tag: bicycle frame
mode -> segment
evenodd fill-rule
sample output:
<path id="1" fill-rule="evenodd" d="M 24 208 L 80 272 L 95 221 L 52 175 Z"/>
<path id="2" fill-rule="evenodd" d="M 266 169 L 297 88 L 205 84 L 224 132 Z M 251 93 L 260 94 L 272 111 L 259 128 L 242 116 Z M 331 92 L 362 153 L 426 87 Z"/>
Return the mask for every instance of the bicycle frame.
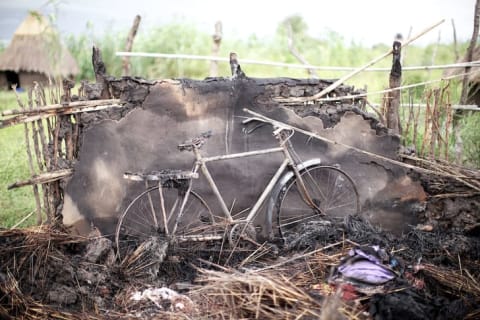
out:
<path id="1" fill-rule="evenodd" d="M 285 171 L 289 166 L 298 180 L 300 188 L 302 192 L 302 196 L 308 205 L 315 209 L 316 207 L 306 189 L 300 174 L 299 169 L 292 156 L 290 149 L 292 147 L 289 140 L 293 134 L 287 137 L 282 137 L 282 132 L 286 130 L 285 128 L 277 128 L 273 133 L 279 142 L 279 147 L 267 149 L 262 149 L 253 151 L 237 153 L 226 155 L 207 157 L 203 157 L 198 147 L 193 146 L 193 150 L 196 160 L 192 172 L 196 174 L 200 168 L 217 199 L 220 205 L 221 209 L 229 224 L 245 223 L 249 223 L 254 219 L 261 207 L 276 185 Z M 245 158 L 260 155 L 269 154 L 283 152 L 284 159 L 275 173 L 268 183 L 264 190 L 251 209 L 246 218 L 237 220 L 234 220 L 206 164 L 212 162 L 232 159 Z M 191 188 L 190 184 L 180 208 L 178 219 L 183 215 L 184 206 L 187 202 Z M 178 224 L 176 223 L 172 233 L 174 235 Z"/>

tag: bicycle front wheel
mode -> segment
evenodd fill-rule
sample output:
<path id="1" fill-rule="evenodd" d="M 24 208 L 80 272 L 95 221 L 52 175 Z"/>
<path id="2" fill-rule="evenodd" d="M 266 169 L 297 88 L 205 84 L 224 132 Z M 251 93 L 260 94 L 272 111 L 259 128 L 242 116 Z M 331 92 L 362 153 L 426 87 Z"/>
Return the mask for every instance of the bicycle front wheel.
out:
<path id="1" fill-rule="evenodd" d="M 342 170 L 332 166 L 322 166 L 318 165 L 307 168 L 300 173 L 306 189 L 315 206 L 314 209 L 306 203 L 300 191 L 296 176 L 293 176 L 284 186 L 281 190 L 276 202 L 277 214 L 277 224 L 280 237 L 285 240 L 290 235 L 302 232 L 302 225 L 311 221 L 315 221 L 322 220 L 325 215 L 332 217 L 341 217 L 358 214 L 360 210 L 360 203 L 357 189 L 352 179 Z"/>
<path id="2" fill-rule="evenodd" d="M 188 197 L 181 217 L 177 217 L 181 206 L 185 198 L 185 192 L 176 188 L 159 188 L 159 186 L 155 186 L 146 190 L 133 199 L 118 220 L 115 236 L 115 240 L 117 249 L 117 254 L 120 260 L 142 243 L 154 237 L 163 238 L 167 239 L 172 237 L 172 234 L 176 220 L 179 220 L 175 234 L 180 235 L 192 235 L 201 234 L 206 227 L 214 222 L 213 215 L 207 204 L 200 195 L 193 191 L 188 193 Z"/>

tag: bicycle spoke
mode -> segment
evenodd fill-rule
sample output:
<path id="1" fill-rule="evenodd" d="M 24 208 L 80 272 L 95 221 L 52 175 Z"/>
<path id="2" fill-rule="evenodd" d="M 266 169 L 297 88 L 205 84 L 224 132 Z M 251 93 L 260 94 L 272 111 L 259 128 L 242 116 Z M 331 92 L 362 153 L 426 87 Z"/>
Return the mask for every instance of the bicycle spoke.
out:
<path id="1" fill-rule="evenodd" d="M 304 182 L 306 190 L 314 203 L 319 209 L 321 214 L 312 209 L 305 201 L 300 190 L 295 177 L 287 183 L 279 197 L 276 207 L 278 208 L 277 221 L 280 236 L 284 238 L 291 233 L 302 232 L 302 225 L 308 221 L 323 220 L 325 215 L 336 217 L 359 213 L 359 206 L 358 193 L 352 180 L 341 170 L 335 167 L 323 166 L 313 166 L 300 173 Z"/>
<path id="2" fill-rule="evenodd" d="M 132 201 L 120 218 L 117 225 L 115 237 L 119 258 L 120 257 L 130 251 L 135 247 L 148 240 L 154 237 L 161 237 L 165 233 L 165 229 L 170 230 L 177 218 L 179 223 L 179 234 L 199 235 L 210 229 L 213 223 L 213 216 L 205 202 L 197 193 L 191 192 L 184 205 L 184 215 L 178 217 L 179 208 L 184 198 L 176 188 L 163 188 L 163 202 L 160 187 L 156 186 L 143 192 Z M 166 216 L 162 214 L 162 206 L 164 206 Z M 166 217 L 167 223 L 163 222 Z M 170 237 L 174 237 L 173 233 Z"/>

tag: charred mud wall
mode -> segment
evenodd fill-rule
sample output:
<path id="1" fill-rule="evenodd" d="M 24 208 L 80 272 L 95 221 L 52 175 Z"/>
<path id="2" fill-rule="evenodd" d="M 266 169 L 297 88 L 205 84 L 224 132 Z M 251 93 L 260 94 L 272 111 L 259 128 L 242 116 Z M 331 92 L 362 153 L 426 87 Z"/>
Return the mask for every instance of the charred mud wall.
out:
<path id="1" fill-rule="evenodd" d="M 154 81 L 126 77 L 118 79 L 103 76 L 96 84 L 86 85 L 88 99 L 106 98 L 104 92 L 125 102 L 125 108 L 81 114 L 82 132 L 80 152 L 73 174 L 66 187 L 62 213 L 64 223 L 83 233 L 88 231 L 92 222 L 106 234 L 112 234 L 117 218 L 136 194 L 145 186 L 123 180 L 124 171 L 149 171 L 167 168 L 190 169 L 193 162 L 193 154 L 179 152 L 176 146 L 183 141 L 211 129 L 213 134 L 202 150 L 205 154 L 213 156 L 277 146 L 270 126 L 263 126 L 246 135 L 242 121 L 248 116 L 242 109 L 247 108 L 267 116 L 316 133 L 332 140 L 387 157 L 396 158 L 399 145 L 399 137 L 387 134 L 387 130 L 373 118 L 361 111 L 363 100 L 336 101 L 326 104 L 282 105 L 274 101 L 276 97 L 290 97 L 309 96 L 320 91 L 333 82 L 325 80 L 277 78 L 270 79 L 240 78 L 210 78 L 200 81 L 186 79 Z M 425 195 L 420 184 L 411 180 L 402 168 L 377 161 L 344 147 L 333 145 L 296 133 L 292 142 L 301 159 L 320 158 L 324 164 L 337 164 L 354 178 L 360 193 L 365 215 L 374 220 L 393 221 L 393 226 L 398 230 L 407 223 L 412 224 L 415 219 L 415 210 L 421 210 Z M 233 205 L 233 213 L 243 212 L 253 204 L 281 162 L 279 155 L 215 162 L 209 167 L 229 207 Z M 200 178 L 194 187 L 208 200 L 214 197 Z M 353 87 L 339 86 L 330 96 L 342 96 L 353 93 Z M 259 217 L 257 222 L 261 224 L 263 217 Z"/>

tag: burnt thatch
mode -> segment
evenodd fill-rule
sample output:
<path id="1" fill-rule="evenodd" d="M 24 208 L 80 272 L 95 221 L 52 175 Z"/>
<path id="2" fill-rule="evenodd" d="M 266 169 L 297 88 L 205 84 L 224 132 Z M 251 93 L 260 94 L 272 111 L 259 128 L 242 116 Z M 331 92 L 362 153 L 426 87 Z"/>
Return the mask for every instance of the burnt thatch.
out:
<path id="1" fill-rule="evenodd" d="M 49 78 L 62 77 L 69 77 L 78 74 L 79 70 L 77 63 L 69 51 L 61 45 L 58 35 L 45 17 L 36 12 L 30 12 L 26 18 L 17 29 L 14 34 L 10 44 L 0 56 L 0 86 L 10 85 L 16 83 L 22 86 L 30 85 L 35 81 L 43 81 Z"/>

